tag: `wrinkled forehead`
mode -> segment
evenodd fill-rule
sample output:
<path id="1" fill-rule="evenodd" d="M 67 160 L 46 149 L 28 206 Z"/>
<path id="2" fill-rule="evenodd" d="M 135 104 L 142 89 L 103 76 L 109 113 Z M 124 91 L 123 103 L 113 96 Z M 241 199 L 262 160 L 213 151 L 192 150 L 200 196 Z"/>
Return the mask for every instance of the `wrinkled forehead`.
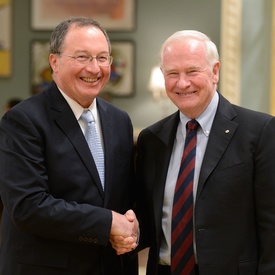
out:
<path id="1" fill-rule="evenodd" d="M 172 41 L 166 45 L 167 46 L 163 48 L 163 50 L 161 58 L 161 65 L 167 64 L 167 62 L 174 61 L 190 61 L 191 63 L 195 61 L 196 60 L 201 61 L 199 62 L 207 61 L 206 55 L 206 51 L 204 43 L 201 41 L 193 39 L 186 39 L 182 41 L 178 40 Z"/>
<path id="2" fill-rule="evenodd" d="M 183 52 L 192 53 L 190 54 L 195 53 L 199 51 L 201 52 L 205 52 L 206 51 L 206 47 L 204 42 L 197 39 L 189 38 L 184 38 L 180 39 L 177 39 L 173 40 L 166 44 L 164 48 L 163 49 L 163 55 L 166 54 L 178 52 L 182 51 Z"/>

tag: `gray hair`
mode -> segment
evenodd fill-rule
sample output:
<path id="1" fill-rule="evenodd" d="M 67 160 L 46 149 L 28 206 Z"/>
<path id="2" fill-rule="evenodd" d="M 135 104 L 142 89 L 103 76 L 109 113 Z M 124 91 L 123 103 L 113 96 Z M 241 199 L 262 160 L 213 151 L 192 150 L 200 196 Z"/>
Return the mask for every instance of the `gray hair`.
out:
<path id="1" fill-rule="evenodd" d="M 160 54 L 161 64 L 163 60 L 163 53 L 166 48 L 171 42 L 176 41 L 183 41 L 191 38 L 200 41 L 204 43 L 206 51 L 206 57 L 210 65 L 213 66 L 218 60 L 219 62 L 219 54 L 216 46 L 207 35 L 198 31 L 192 30 L 181 30 L 183 31 L 178 31 L 173 34 L 168 38 L 166 40 L 163 44 L 160 50 Z"/>
<path id="2" fill-rule="evenodd" d="M 111 45 L 110 40 L 105 29 L 96 21 L 90 18 L 84 17 L 76 16 L 63 21 L 58 25 L 56 27 L 52 33 L 50 39 L 50 53 L 57 54 L 63 51 L 62 50 L 62 49 L 66 35 L 69 29 L 69 27 L 73 25 L 75 27 L 80 28 L 88 26 L 93 26 L 97 28 L 102 31 L 102 32 L 106 38 L 108 45 L 109 53 L 111 53 Z"/>

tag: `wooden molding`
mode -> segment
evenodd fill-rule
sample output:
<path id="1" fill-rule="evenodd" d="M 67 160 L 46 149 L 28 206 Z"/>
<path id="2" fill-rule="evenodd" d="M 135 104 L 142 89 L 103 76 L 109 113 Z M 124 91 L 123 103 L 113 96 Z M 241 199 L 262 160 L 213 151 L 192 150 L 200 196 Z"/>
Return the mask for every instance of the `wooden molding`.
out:
<path id="1" fill-rule="evenodd" d="M 221 92 L 231 103 L 239 105 L 240 103 L 240 94 L 241 72 L 241 38 L 242 16 L 242 0 L 222 0 L 222 4 L 221 19 L 222 23 L 221 28 L 221 67 L 220 90 Z"/>

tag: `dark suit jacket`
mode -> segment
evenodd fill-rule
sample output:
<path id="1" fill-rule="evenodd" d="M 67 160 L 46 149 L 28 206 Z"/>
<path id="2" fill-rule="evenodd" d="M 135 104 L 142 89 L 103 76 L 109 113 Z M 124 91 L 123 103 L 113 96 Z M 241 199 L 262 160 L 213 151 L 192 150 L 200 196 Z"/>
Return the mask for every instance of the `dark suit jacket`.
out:
<path id="1" fill-rule="evenodd" d="M 130 260 L 129 255 L 117 256 L 108 241 L 112 221 L 112 217 L 110 209 L 124 214 L 132 206 L 133 182 L 133 134 L 131 121 L 126 113 L 116 108 L 102 99 L 97 98 L 97 105 L 101 120 L 105 152 L 105 190 L 103 191 L 93 159 L 81 129 L 72 111 L 54 83 L 48 90 L 26 100 L 13 108 L 5 114 L 1 122 L 0 131 L 0 190 L 4 205 L 0 254 L 0 275 L 31 275 L 76 274 L 81 275 L 96 274 L 137 274 L 137 259 Z"/>
<path id="2" fill-rule="evenodd" d="M 268 115 L 256 112 L 232 105 L 220 95 L 220 100 L 211 131 L 200 173 L 195 208 L 195 226 L 197 253 L 200 275 L 230 275 L 275 274 L 275 122 L 275 118 Z M 141 233 L 141 245 L 150 246 L 147 274 L 151 275 L 156 274 L 161 236 L 162 206 L 166 176 L 175 136 L 179 120 L 179 113 L 177 112 L 142 131 L 138 140 L 137 172 L 142 198 L 140 204 L 143 208 L 140 219 Z"/>

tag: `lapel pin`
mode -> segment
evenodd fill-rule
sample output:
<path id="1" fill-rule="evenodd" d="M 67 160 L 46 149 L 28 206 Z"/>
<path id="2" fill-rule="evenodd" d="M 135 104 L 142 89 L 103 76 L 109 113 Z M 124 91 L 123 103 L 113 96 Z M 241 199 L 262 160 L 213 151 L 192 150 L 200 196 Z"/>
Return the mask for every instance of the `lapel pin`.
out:
<path id="1" fill-rule="evenodd" d="M 225 130 L 225 133 L 228 134 L 229 132 L 229 130 Z"/>

